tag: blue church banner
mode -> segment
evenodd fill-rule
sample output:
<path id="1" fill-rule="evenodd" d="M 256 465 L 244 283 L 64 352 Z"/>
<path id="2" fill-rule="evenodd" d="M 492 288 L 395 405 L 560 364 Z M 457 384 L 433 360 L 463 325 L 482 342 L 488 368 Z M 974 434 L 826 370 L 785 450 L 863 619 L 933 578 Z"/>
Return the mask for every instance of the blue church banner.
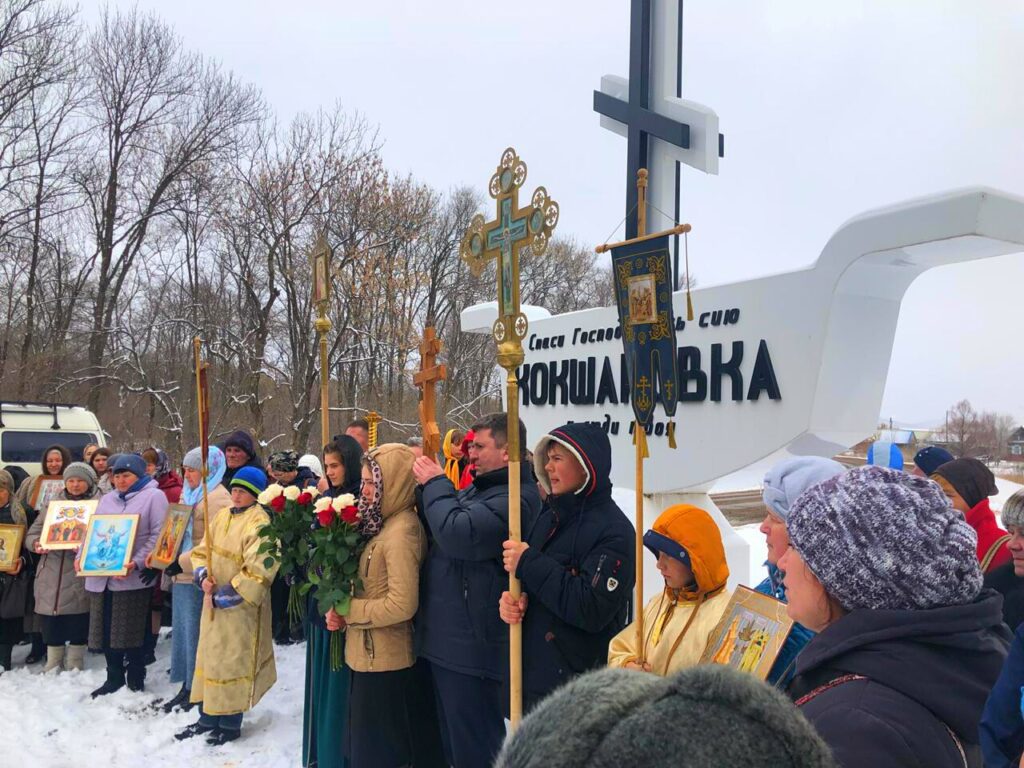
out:
<path id="1" fill-rule="evenodd" d="M 618 246 L 612 250 L 612 261 L 618 311 L 622 333 L 632 406 L 638 423 L 649 429 L 653 421 L 655 407 L 660 402 L 667 416 L 674 416 L 679 394 L 676 389 L 678 379 L 670 268 L 669 239 L 667 235 Z"/>

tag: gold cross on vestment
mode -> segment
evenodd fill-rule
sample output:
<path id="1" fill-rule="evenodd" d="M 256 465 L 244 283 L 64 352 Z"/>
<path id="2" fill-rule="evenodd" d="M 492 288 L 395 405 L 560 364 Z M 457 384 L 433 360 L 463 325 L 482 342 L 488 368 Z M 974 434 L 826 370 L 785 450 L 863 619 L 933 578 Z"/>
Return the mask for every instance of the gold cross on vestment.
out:
<path id="1" fill-rule="evenodd" d="M 435 400 L 435 383 L 446 379 L 446 366 L 436 362 L 436 355 L 441 352 L 443 345 L 436 335 L 434 326 L 425 327 L 423 341 L 419 346 L 421 360 L 420 371 L 413 375 L 413 383 L 422 389 L 422 396 L 419 405 L 419 411 L 423 440 L 423 455 L 436 459 L 441 447 L 440 431 L 436 421 Z"/>

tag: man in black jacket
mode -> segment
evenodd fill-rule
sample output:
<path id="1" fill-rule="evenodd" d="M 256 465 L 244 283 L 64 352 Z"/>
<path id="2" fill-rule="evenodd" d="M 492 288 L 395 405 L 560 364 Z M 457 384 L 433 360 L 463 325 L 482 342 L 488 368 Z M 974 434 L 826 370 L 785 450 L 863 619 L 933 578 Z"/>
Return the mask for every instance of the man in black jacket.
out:
<path id="1" fill-rule="evenodd" d="M 459 493 L 432 457 L 418 457 L 413 469 L 417 482 L 422 485 L 422 510 L 432 543 L 422 572 L 420 610 L 416 620 L 419 655 L 430 661 L 447 761 L 456 768 L 491 765 L 505 736 L 501 686 L 508 660 L 507 629 L 498 616 L 497 603 L 508 581 L 502 567 L 502 543 L 508 536 L 508 487 L 507 414 L 493 412 L 473 426 L 475 437 L 468 451 L 477 471 L 473 483 Z M 521 464 L 521 514 L 524 531 L 532 524 L 540 509 L 540 496 L 527 464 Z M 526 446 L 526 430 L 519 422 L 520 446 Z"/>
<path id="2" fill-rule="evenodd" d="M 635 579 L 635 535 L 633 526 L 611 497 L 611 448 L 607 435 L 597 426 L 575 422 L 551 431 L 539 441 L 534 452 L 534 470 L 548 498 L 533 528 L 524 524 L 524 542 L 504 541 L 504 567 L 522 580 L 523 594 L 517 604 L 506 590 L 501 596 L 500 615 L 507 624 L 523 621 L 524 713 L 555 688 L 580 673 L 606 665 L 609 640 L 628 623 L 628 606 Z"/>

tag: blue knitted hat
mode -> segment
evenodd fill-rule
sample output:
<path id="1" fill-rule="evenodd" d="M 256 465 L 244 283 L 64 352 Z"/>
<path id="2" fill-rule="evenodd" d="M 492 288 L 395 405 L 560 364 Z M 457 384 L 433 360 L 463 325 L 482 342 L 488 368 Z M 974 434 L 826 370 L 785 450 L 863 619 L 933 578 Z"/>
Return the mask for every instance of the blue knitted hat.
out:
<path id="1" fill-rule="evenodd" d="M 129 453 L 118 454 L 116 459 L 112 465 L 112 474 L 116 475 L 123 472 L 130 472 L 140 479 L 147 476 L 147 468 L 145 460 L 139 454 Z"/>
<path id="2" fill-rule="evenodd" d="M 935 482 L 899 471 L 866 465 L 812 486 L 795 501 L 786 523 L 791 543 L 826 590 L 846 609 L 922 609 L 965 604 L 974 600 L 982 587 L 982 577 L 976 557 L 977 534 L 953 507 Z"/>
<path id="3" fill-rule="evenodd" d="M 232 478 L 229 485 L 230 488 L 239 487 L 249 492 L 254 496 L 257 496 L 267 488 L 267 478 L 264 472 L 257 467 L 249 466 L 244 466 L 238 470 Z"/>

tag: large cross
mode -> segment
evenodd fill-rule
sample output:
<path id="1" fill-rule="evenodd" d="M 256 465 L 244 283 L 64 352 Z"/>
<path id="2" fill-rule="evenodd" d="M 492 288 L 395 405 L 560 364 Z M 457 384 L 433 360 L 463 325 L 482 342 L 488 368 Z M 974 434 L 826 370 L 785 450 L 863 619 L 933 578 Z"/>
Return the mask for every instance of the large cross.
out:
<path id="1" fill-rule="evenodd" d="M 680 219 L 679 164 L 683 163 L 708 173 L 717 174 L 719 157 L 724 153 L 724 139 L 719 132 L 717 115 L 706 106 L 681 99 L 682 59 L 682 0 L 631 0 L 629 80 L 610 75 L 602 77 L 600 90 L 594 92 L 594 108 L 601 116 L 601 126 L 627 137 L 626 204 L 626 240 L 637 236 L 637 172 L 641 167 L 649 170 L 649 192 L 648 232 L 667 229 Z"/>
<path id="2" fill-rule="evenodd" d="M 493 334 L 499 345 L 506 340 L 521 340 L 526 336 L 527 320 L 520 310 L 519 259 L 521 249 L 528 247 L 538 256 L 543 254 L 559 216 L 559 206 L 548 194 L 544 187 L 537 187 L 527 206 L 520 208 L 518 193 L 527 176 L 527 167 L 511 147 L 503 153 L 499 164 L 489 183 L 489 193 L 496 201 L 496 218 L 488 223 L 479 213 L 473 218 L 461 244 L 460 253 L 475 274 L 479 275 L 486 264 L 493 260 L 497 262 L 498 318 L 493 327 Z"/>
<path id="3" fill-rule="evenodd" d="M 436 458 L 441 448 L 440 432 L 436 419 L 435 383 L 446 379 L 446 366 L 436 363 L 436 356 L 442 349 L 442 342 L 437 338 L 434 326 L 425 327 L 423 342 L 419 345 L 420 359 L 420 371 L 414 375 L 412 382 L 422 390 L 419 412 L 423 438 L 423 455 L 432 458 Z"/>

